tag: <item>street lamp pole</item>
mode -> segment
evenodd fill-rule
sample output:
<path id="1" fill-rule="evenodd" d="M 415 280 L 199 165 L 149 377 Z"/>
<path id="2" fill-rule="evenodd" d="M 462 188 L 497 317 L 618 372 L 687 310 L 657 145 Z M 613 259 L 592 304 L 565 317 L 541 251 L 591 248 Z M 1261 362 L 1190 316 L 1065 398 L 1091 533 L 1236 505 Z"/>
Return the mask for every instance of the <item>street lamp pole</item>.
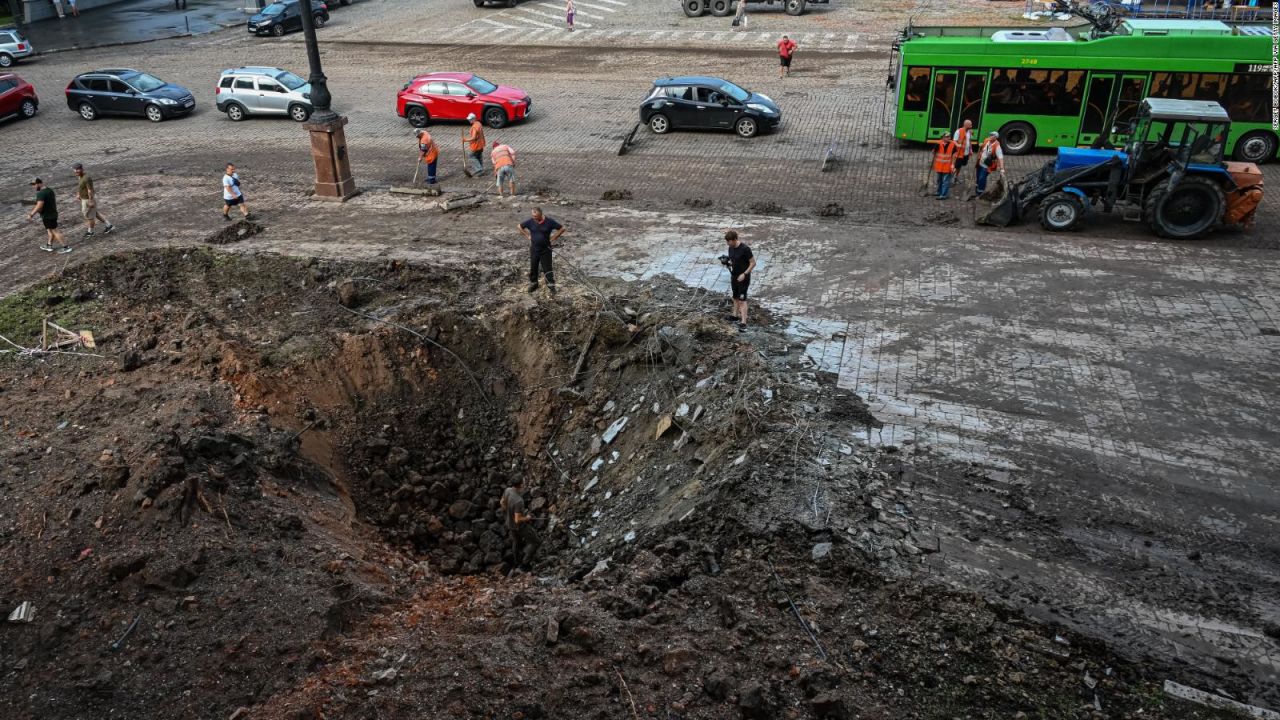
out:
<path id="1" fill-rule="evenodd" d="M 339 115 L 330 108 L 332 98 L 327 86 L 327 79 L 322 70 L 313 14 L 310 5 L 313 0 L 297 0 L 309 6 L 300 9 L 309 66 L 310 97 L 313 111 L 304 128 L 310 133 L 312 154 L 316 172 L 315 197 L 342 201 L 356 194 L 357 190 L 351 172 L 344 131 L 348 118 Z"/>

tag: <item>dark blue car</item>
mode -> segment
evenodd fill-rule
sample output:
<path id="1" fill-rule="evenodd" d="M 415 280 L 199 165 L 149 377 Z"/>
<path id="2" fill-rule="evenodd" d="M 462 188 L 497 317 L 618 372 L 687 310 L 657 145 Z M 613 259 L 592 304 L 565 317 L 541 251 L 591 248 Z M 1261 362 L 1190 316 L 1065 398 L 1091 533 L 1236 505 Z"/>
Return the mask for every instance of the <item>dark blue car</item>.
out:
<path id="1" fill-rule="evenodd" d="M 732 130 L 742 137 L 753 137 L 761 131 L 776 128 L 781 122 L 780 109 L 769 97 L 751 92 L 723 79 L 705 76 L 666 77 L 657 81 L 640 107 L 640 120 L 656 134 L 663 134 L 674 128 L 717 129 Z"/>
<path id="2" fill-rule="evenodd" d="M 166 82 L 148 74 L 130 69 L 105 69 L 82 74 L 74 78 L 66 89 L 66 100 L 69 108 L 86 120 L 93 120 L 102 115 L 127 115 L 142 116 L 154 122 L 186 115 L 195 108 L 194 95 L 185 88 Z"/>

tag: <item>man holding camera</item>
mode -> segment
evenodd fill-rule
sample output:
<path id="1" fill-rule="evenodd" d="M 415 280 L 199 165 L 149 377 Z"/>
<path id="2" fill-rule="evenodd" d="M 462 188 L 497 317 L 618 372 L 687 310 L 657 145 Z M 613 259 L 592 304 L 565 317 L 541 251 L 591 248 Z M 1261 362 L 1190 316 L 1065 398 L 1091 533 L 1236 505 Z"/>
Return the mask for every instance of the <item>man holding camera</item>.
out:
<path id="1" fill-rule="evenodd" d="M 741 242 L 736 231 L 729 230 L 724 234 L 728 247 L 728 254 L 720 257 L 720 262 L 729 269 L 731 274 L 730 281 L 732 298 L 734 305 L 734 314 L 726 317 L 727 321 L 737 321 L 739 333 L 747 329 L 747 297 L 751 274 L 756 266 L 756 261 L 749 246 Z"/>

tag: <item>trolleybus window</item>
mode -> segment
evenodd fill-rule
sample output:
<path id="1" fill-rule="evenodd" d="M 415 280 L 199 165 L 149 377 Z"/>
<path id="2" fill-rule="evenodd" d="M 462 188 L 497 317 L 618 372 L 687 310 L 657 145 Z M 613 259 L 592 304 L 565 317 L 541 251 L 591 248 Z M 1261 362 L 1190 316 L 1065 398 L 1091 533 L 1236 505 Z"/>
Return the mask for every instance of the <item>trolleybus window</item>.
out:
<path id="1" fill-rule="evenodd" d="M 904 111 L 922 111 L 927 109 L 928 99 L 927 95 L 930 85 L 931 67 L 913 67 L 908 69 L 908 76 L 903 107 Z"/>

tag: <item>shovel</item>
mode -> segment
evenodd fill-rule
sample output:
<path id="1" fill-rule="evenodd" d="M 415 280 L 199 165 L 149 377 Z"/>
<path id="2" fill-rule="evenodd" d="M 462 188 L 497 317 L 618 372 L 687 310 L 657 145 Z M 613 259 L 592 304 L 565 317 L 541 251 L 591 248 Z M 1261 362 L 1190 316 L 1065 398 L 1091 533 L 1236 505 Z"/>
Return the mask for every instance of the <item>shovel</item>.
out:
<path id="1" fill-rule="evenodd" d="M 469 167 L 469 148 L 465 134 L 462 138 L 462 148 L 463 152 L 462 159 L 464 174 L 468 177 L 474 177 Z"/>
<path id="2" fill-rule="evenodd" d="M 422 156 L 419 154 L 412 183 L 410 187 L 396 186 L 392 186 L 388 191 L 397 194 L 426 195 L 434 196 L 442 194 L 437 186 L 431 186 L 424 189 L 418 187 L 418 179 L 422 163 Z"/>

